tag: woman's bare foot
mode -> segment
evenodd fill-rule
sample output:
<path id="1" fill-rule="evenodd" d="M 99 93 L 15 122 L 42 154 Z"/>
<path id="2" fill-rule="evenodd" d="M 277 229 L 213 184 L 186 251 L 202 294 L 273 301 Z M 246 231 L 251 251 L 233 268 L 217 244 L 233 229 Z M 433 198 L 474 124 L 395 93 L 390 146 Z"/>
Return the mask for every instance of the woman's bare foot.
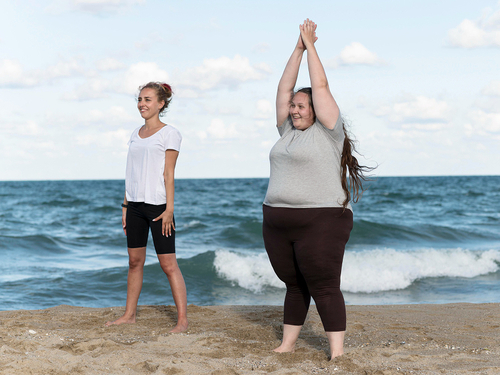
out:
<path id="1" fill-rule="evenodd" d="M 343 343 L 344 341 L 345 331 L 341 331 L 337 332 L 333 331 L 335 332 L 326 332 L 327 337 L 329 342 L 331 355 L 331 360 L 344 354 Z"/>
<path id="2" fill-rule="evenodd" d="M 293 353 L 295 349 L 295 344 L 297 340 L 301 330 L 302 326 L 283 324 L 283 339 L 281 345 L 272 351 L 280 353 L 291 352 Z"/>
<path id="3" fill-rule="evenodd" d="M 340 352 L 331 353 L 331 357 L 330 360 L 332 360 L 343 355 L 345 353 L 342 351 Z"/>
<path id="4" fill-rule="evenodd" d="M 186 331 L 188 328 L 188 323 L 187 319 L 183 320 L 178 321 L 177 325 L 171 330 L 170 329 L 169 333 L 180 333 Z"/>
<path id="5" fill-rule="evenodd" d="M 136 323 L 135 316 L 129 318 L 125 316 L 123 316 L 114 321 L 109 321 L 104 324 L 108 327 L 112 325 L 129 324 L 132 324 Z"/>
<path id="6" fill-rule="evenodd" d="M 293 353 L 295 348 L 294 345 L 290 347 L 290 346 L 285 345 L 282 343 L 281 345 L 273 350 L 274 352 L 281 353 L 289 352 Z"/>

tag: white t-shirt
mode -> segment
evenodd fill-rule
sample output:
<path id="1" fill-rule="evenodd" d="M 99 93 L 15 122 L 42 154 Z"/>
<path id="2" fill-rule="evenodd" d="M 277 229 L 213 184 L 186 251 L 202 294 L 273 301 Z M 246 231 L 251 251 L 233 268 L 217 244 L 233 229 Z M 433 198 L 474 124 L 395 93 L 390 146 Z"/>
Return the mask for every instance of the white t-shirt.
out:
<path id="1" fill-rule="evenodd" d="M 134 130 L 128 143 L 129 149 L 127 158 L 126 177 L 126 195 L 127 201 L 138 202 L 144 202 L 149 204 L 160 205 L 166 203 L 166 194 L 164 178 L 165 156 L 165 151 L 169 149 L 179 151 L 182 139 L 180 132 L 171 125 L 166 125 L 150 137 L 144 138 L 140 138 L 139 133 L 140 127 Z"/>

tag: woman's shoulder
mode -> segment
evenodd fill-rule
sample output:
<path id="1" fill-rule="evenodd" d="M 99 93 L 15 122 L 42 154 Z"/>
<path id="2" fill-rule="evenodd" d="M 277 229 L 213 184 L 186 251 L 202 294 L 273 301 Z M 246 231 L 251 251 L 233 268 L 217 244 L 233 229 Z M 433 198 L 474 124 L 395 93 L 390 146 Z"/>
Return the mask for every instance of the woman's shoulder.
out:
<path id="1" fill-rule="evenodd" d="M 341 142 L 341 144 L 344 140 L 344 130 L 343 119 L 340 113 L 336 121 L 335 127 L 333 129 L 329 129 L 325 126 L 317 119 L 316 120 L 314 124 L 316 129 L 320 132 L 324 134 L 336 142 Z"/>
<path id="2" fill-rule="evenodd" d="M 344 121 L 340 113 L 339 113 L 338 117 L 337 117 L 335 125 L 333 129 L 331 129 L 327 128 L 324 124 L 320 122 L 320 120 L 316 118 L 314 125 L 315 125 L 327 131 L 328 132 L 334 133 L 343 132 L 343 123 Z"/>
<path id="3" fill-rule="evenodd" d="M 130 140 L 135 139 L 133 138 L 138 137 L 139 131 L 142 127 L 142 125 L 136 128 L 132 131 L 130 136 Z"/>
<path id="4" fill-rule="evenodd" d="M 171 125 L 167 124 L 160 130 L 164 135 L 168 136 L 169 135 L 176 135 L 180 137 L 181 137 L 181 134 L 179 130 L 175 127 Z"/>
<path id="5" fill-rule="evenodd" d="M 140 129 L 144 126 L 142 125 L 137 127 L 132 131 L 132 133 L 130 134 L 135 135 L 133 134 L 138 134 Z"/>
<path id="6" fill-rule="evenodd" d="M 165 148 L 166 149 L 171 149 L 175 150 L 180 151 L 180 148 L 182 140 L 182 136 L 178 129 L 171 125 L 166 125 L 160 130 L 161 134 L 161 141 Z"/>
<path id="7" fill-rule="evenodd" d="M 281 136 L 282 136 L 295 128 L 293 127 L 292 122 L 292 121 L 290 116 L 288 116 L 282 124 L 278 124 L 277 128 L 280 135 Z"/>

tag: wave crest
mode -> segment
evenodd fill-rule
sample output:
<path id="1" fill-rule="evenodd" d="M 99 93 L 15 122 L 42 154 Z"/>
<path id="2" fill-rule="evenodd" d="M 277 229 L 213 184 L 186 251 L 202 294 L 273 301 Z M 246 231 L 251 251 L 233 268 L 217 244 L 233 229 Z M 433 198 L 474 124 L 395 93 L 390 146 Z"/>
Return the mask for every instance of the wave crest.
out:
<path id="1" fill-rule="evenodd" d="M 217 250 L 215 253 L 214 266 L 219 277 L 226 279 L 239 286 L 255 293 L 260 293 L 267 286 L 280 288 L 284 288 L 284 283 L 277 278 L 270 264 L 268 257 L 266 253 L 261 253 L 253 255 L 246 255 L 225 250 Z"/>
<path id="2" fill-rule="evenodd" d="M 346 252 L 343 266 L 341 288 L 344 292 L 357 293 L 372 293 L 405 289 L 417 280 L 434 277 L 458 277 L 471 278 L 481 275 L 496 272 L 500 269 L 500 251 L 496 250 L 480 251 L 475 251 L 463 249 L 434 249 L 430 248 L 413 251 L 397 251 L 393 249 L 381 249 L 352 252 Z M 226 250 L 217 250 L 215 253 L 214 266 L 218 276 L 252 292 L 259 293 L 266 287 L 285 288 L 284 283 L 279 280 L 273 271 L 266 253 L 247 255 Z"/>
<path id="3" fill-rule="evenodd" d="M 344 262 L 345 266 L 342 277 L 342 289 L 347 292 L 360 293 L 370 293 L 391 290 L 398 290 L 407 288 L 416 280 L 433 277 L 461 277 L 470 278 L 498 271 L 500 259 L 500 251 L 492 250 L 482 252 L 460 249 L 423 249 L 415 251 L 397 251 L 393 249 L 377 249 L 377 250 L 346 253 Z"/>

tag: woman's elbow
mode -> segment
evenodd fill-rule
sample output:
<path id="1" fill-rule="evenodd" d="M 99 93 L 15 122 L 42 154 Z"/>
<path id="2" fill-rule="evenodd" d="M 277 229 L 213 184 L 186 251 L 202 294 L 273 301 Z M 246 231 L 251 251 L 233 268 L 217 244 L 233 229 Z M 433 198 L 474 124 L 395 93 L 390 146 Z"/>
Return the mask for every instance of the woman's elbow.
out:
<path id="1" fill-rule="evenodd" d="M 167 182 L 173 180 L 174 180 L 174 173 L 169 171 L 165 171 L 163 175 L 164 176 L 164 180 Z"/>
<path id="2" fill-rule="evenodd" d="M 317 81 L 314 88 L 318 90 L 328 90 L 329 92 L 329 86 L 328 81 L 325 77 L 325 79 L 321 79 Z"/>

